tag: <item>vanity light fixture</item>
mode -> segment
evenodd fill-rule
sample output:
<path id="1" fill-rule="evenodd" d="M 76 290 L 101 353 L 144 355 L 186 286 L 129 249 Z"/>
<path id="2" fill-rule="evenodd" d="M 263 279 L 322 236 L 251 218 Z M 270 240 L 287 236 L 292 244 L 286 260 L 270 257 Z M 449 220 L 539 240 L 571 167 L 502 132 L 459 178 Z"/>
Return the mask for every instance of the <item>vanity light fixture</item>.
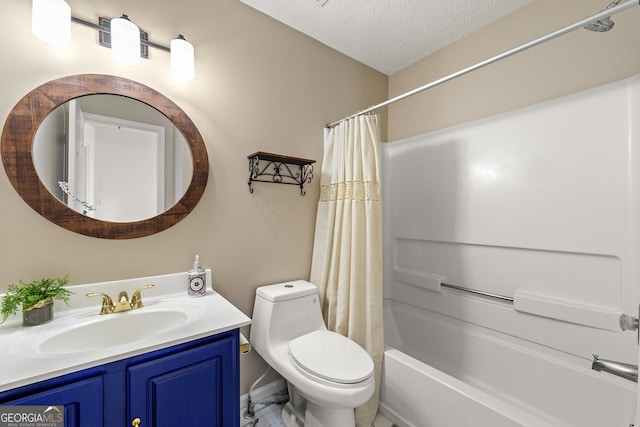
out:
<path id="1" fill-rule="evenodd" d="M 70 45 L 70 29 L 71 15 L 70 6 L 63 0 L 33 0 L 32 7 L 32 33 L 42 40 L 53 45 L 64 47 Z"/>
<path id="2" fill-rule="evenodd" d="M 71 22 L 92 28 L 98 31 L 101 45 L 112 48 L 112 56 L 119 61 L 129 65 L 139 64 L 141 56 L 148 59 L 148 48 L 151 47 L 171 53 L 171 73 L 173 78 L 177 80 L 194 80 L 194 48 L 181 34 L 172 40 L 169 47 L 148 40 L 147 33 L 142 31 L 124 14 L 119 18 L 111 19 L 101 18 L 97 24 L 71 16 L 70 6 L 63 0 L 32 0 L 32 32 L 39 38 L 48 43 L 59 46 L 68 46 L 70 38 L 70 26 Z"/>
<path id="3" fill-rule="evenodd" d="M 111 35 L 111 41 L 112 57 L 120 62 L 129 65 L 136 65 L 140 63 L 140 29 L 134 23 L 130 21 L 127 15 L 123 14 L 120 18 L 115 18 L 110 21 Z"/>
<path id="4" fill-rule="evenodd" d="M 194 49 L 192 45 L 180 34 L 170 42 L 171 60 L 171 69 L 173 77 L 178 80 L 194 80 Z"/>

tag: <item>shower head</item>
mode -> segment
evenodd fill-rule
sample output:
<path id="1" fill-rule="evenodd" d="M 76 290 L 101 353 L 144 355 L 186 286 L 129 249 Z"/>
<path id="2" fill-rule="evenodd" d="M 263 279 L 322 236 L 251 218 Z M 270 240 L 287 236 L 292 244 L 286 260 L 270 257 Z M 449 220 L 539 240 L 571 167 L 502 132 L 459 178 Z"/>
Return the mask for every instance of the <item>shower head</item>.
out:
<path id="1" fill-rule="evenodd" d="M 608 31 L 612 29 L 615 23 L 608 17 L 606 17 L 601 19 L 594 21 L 584 26 L 584 28 L 590 31 L 599 32 L 604 32 Z"/>
<path id="2" fill-rule="evenodd" d="M 598 20 L 589 23 L 584 26 L 584 28 L 590 31 L 599 32 L 605 32 L 610 30 L 614 27 L 614 22 L 609 17 L 605 17 Z M 604 10 L 609 9 L 619 4 L 621 0 L 613 0 Z"/>

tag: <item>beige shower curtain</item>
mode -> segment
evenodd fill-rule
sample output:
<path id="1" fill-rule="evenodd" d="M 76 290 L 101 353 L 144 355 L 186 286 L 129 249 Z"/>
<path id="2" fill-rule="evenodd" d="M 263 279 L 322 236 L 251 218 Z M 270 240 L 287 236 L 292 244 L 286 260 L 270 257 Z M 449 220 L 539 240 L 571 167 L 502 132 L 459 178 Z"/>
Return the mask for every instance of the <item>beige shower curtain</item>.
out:
<path id="1" fill-rule="evenodd" d="M 374 360 L 376 379 L 376 389 L 372 398 L 364 405 L 356 410 L 356 422 L 358 427 L 370 427 L 378 408 L 379 386 L 383 351 L 382 292 L 382 229 L 379 152 L 379 115 L 368 115 L 349 119 L 330 129 L 325 129 L 324 156 L 320 181 L 321 193 L 318 205 L 311 273 L 311 282 L 318 286 L 322 303 L 323 314 L 328 328 L 350 338 L 367 350 Z"/>

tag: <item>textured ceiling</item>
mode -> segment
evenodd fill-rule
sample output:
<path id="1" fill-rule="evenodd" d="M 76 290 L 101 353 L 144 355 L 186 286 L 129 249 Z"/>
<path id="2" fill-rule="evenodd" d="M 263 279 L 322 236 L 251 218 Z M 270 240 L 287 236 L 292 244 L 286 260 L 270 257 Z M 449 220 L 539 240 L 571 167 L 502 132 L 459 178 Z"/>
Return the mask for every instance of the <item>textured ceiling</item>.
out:
<path id="1" fill-rule="evenodd" d="M 510 13 L 532 2 L 532 0 L 248 0 L 240 1 L 305 34 L 389 76 L 452 43 L 496 21 Z"/>

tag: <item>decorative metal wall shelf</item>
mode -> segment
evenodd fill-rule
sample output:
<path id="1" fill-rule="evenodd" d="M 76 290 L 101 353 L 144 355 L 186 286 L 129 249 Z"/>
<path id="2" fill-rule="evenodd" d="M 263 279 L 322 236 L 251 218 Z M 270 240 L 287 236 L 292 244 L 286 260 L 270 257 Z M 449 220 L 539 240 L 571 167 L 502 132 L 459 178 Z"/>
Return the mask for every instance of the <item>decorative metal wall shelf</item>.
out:
<path id="1" fill-rule="evenodd" d="M 249 179 L 248 184 L 250 193 L 253 193 L 252 182 L 264 182 L 293 185 L 299 185 L 302 197 L 307 193 L 303 190 L 304 183 L 311 183 L 313 176 L 313 164 L 315 160 L 306 159 L 275 154 L 258 151 L 248 156 L 249 162 Z M 269 176 L 269 179 L 264 178 Z"/>

